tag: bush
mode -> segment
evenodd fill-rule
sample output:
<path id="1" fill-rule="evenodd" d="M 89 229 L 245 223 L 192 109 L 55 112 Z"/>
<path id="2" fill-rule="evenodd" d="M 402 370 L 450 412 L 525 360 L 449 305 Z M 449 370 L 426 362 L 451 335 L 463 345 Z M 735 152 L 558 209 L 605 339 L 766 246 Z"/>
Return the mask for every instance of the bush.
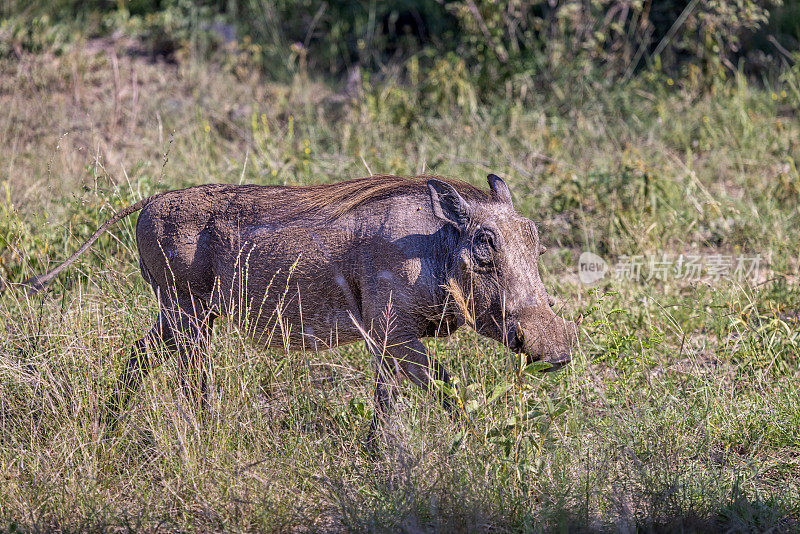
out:
<path id="1" fill-rule="evenodd" d="M 644 67 L 676 74 L 687 65 L 698 66 L 707 80 L 736 70 L 735 61 L 743 54 L 742 43 L 757 45 L 749 36 L 769 20 L 768 6 L 779 5 L 780 0 L 701 0 L 654 2 L 639 0 L 568 0 L 556 3 L 524 0 L 458 0 L 440 3 L 417 0 L 394 2 L 329 2 L 324 0 L 230 1 L 148 0 L 94 1 L 61 0 L 55 3 L 12 1 L 3 14 L 24 21 L 89 20 L 96 32 L 110 31 L 121 24 L 147 42 L 152 53 L 168 55 L 182 46 L 204 54 L 217 50 L 220 39 L 230 45 L 235 33 L 245 44 L 249 57 L 276 78 L 287 77 L 298 69 L 325 74 L 342 75 L 356 65 L 372 73 L 383 73 L 388 65 L 401 65 L 406 80 L 414 76 L 412 69 L 434 74 L 442 69 L 463 70 L 479 96 L 506 95 L 513 91 L 524 94 L 579 77 L 607 82 L 627 79 Z M 0 44 L 11 40 L 35 51 L 54 39 L 43 30 L 22 23 L 12 32 L 0 32 Z M 453 88 L 423 87 L 433 99 L 449 100 Z"/>
<path id="2" fill-rule="evenodd" d="M 656 2 L 613 0 L 595 0 L 590 2 L 571 0 L 553 5 L 545 2 L 527 2 L 523 0 L 483 1 L 465 0 L 448 4 L 448 9 L 458 17 L 460 38 L 458 46 L 463 57 L 468 57 L 483 84 L 510 78 L 521 72 L 553 77 L 562 65 L 589 70 L 598 69 L 603 77 L 629 77 L 637 68 L 648 65 L 674 70 L 687 63 L 700 64 L 713 75 L 722 63 L 733 69 L 732 59 L 738 52 L 742 36 L 760 27 L 769 17 L 764 3 L 753 0 L 718 1 L 703 0 Z"/>

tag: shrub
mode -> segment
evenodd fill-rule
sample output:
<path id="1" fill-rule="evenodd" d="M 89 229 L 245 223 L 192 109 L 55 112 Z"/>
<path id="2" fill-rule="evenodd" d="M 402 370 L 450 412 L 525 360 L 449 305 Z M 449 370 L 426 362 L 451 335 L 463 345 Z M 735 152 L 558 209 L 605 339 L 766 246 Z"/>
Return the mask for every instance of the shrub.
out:
<path id="1" fill-rule="evenodd" d="M 299 67 L 322 73 L 342 74 L 355 65 L 377 73 L 389 64 L 406 65 L 413 59 L 427 73 L 441 68 L 449 52 L 461 59 L 478 92 L 485 95 L 508 93 L 508 83 L 533 85 L 550 84 L 562 79 L 563 73 L 596 74 L 595 78 L 603 81 L 626 79 L 643 66 L 676 71 L 688 64 L 698 65 L 708 78 L 734 68 L 734 61 L 743 53 L 742 43 L 757 47 L 760 41 L 746 38 L 770 19 L 767 7 L 780 4 L 780 0 L 701 0 L 654 2 L 619 0 L 570 0 L 556 3 L 522 0 L 457 0 L 443 3 L 412 0 L 367 3 L 314 0 L 242 1 L 132 0 L 119 2 L 62 0 L 55 3 L 13 1 L 0 11 L 0 15 L 36 21 L 47 15 L 46 21 L 91 21 L 95 32 L 109 32 L 122 22 L 146 41 L 155 52 L 189 46 L 202 52 L 214 51 L 219 40 L 230 41 L 232 32 L 258 47 L 255 59 L 274 77 L 280 77 Z M 40 37 L 45 31 L 19 23 L 10 38 L 33 50 L 54 39 Z M 4 31 L 0 43 L 8 41 L 10 32 Z"/>

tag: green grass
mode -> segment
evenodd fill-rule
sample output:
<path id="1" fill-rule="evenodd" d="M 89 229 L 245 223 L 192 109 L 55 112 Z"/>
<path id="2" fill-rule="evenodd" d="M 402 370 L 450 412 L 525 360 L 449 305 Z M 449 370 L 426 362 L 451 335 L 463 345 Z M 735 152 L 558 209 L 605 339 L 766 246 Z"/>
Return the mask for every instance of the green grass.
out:
<path id="1" fill-rule="evenodd" d="M 138 274 L 132 219 L 122 222 L 39 298 L 7 290 L 0 310 L 0 527 L 25 531 L 129 528 L 137 530 L 618 531 L 785 531 L 798 528 L 800 517 L 800 392 L 797 279 L 799 126 L 795 102 L 736 78 L 701 91 L 688 80 L 639 82 L 597 95 L 577 86 L 559 95 L 463 107 L 445 102 L 439 113 L 394 120 L 414 97 L 413 89 L 368 84 L 365 101 L 341 105 L 327 85 L 299 76 L 289 85 L 232 76 L 207 63 L 152 64 L 118 53 L 117 59 L 87 43 L 57 57 L 43 52 L 0 64 L 0 178 L 4 192 L 0 204 L 0 262 L 5 280 L 19 281 L 61 261 L 117 209 L 153 192 L 209 182 L 311 184 L 377 173 L 411 174 L 431 172 L 483 185 L 488 171 L 508 178 L 519 211 L 537 222 L 547 248 L 541 274 L 565 316 L 587 315 L 584 335 L 573 364 L 558 374 L 525 373 L 503 348 L 466 330 L 428 344 L 459 381 L 454 390 L 473 422 L 465 433 L 437 405 L 407 384 L 384 436 L 384 456 L 373 462 L 361 448 L 372 413 L 372 362 L 361 344 L 319 354 L 258 351 L 224 320 L 214 329 L 212 413 L 201 421 L 179 389 L 177 364 L 170 360 L 145 381 L 117 435 L 107 434 L 97 416 L 130 347 L 156 317 L 155 301 Z M 753 287 L 729 281 L 619 281 L 608 278 L 592 291 L 577 281 L 577 258 L 582 250 L 593 250 L 613 262 L 621 255 L 661 253 L 762 254 L 764 271 Z"/>

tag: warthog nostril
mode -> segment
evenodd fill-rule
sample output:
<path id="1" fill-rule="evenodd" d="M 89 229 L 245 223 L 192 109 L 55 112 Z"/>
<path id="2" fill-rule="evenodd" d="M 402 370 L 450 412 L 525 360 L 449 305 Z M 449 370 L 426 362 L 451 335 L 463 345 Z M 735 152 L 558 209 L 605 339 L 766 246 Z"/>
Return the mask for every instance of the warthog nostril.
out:
<path id="1" fill-rule="evenodd" d="M 563 354 L 559 354 L 557 358 L 552 361 L 552 363 L 559 365 L 564 365 L 571 362 L 572 358 L 571 354 L 567 353 L 561 353 Z"/>
<path id="2" fill-rule="evenodd" d="M 548 303 L 550 307 L 554 307 L 556 303 L 556 301 L 554 297 L 550 296 L 548 296 Z"/>
<path id="3" fill-rule="evenodd" d="M 551 372 L 556 371 L 560 369 L 571 362 L 572 356 L 568 353 L 561 353 L 551 359 L 544 360 L 552 366 L 544 370 L 546 372 Z"/>
<path id="4" fill-rule="evenodd" d="M 518 353 L 523 351 L 524 346 L 524 337 L 522 332 L 519 326 L 512 326 L 508 333 L 508 348 L 514 352 Z"/>

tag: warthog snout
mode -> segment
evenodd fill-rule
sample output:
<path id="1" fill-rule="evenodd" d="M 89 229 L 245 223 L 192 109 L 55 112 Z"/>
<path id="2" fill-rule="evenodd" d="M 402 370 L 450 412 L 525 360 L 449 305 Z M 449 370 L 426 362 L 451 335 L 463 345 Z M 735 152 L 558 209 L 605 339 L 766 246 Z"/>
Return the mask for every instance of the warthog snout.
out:
<path id="1" fill-rule="evenodd" d="M 526 314 L 521 314 L 521 318 L 510 327 L 507 336 L 507 347 L 514 352 L 525 354 L 530 362 L 541 361 L 552 365 L 545 371 L 554 371 L 571 362 L 572 358 L 572 352 L 577 342 L 579 321 L 567 321 L 548 310 L 544 313 L 530 312 Z"/>

